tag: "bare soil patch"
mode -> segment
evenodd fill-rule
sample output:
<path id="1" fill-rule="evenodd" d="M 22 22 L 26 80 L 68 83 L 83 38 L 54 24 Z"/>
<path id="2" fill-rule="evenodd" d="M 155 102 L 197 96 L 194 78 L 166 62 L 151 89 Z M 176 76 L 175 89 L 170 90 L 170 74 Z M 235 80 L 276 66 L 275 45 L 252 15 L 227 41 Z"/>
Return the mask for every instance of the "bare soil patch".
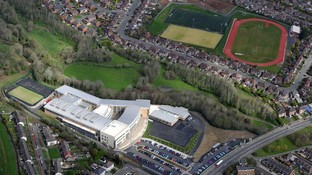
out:
<path id="1" fill-rule="evenodd" d="M 196 113 L 200 118 L 203 122 L 205 125 L 205 133 L 203 138 L 198 149 L 197 150 L 194 155 L 194 161 L 199 161 L 200 158 L 211 149 L 214 144 L 219 143 L 223 143 L 231 140 L 235 138 L 251 138 L 257 136 L 251 132 L 245 131 L 227 130 L 214 127 L 209 124 L 200 114 Z"/>

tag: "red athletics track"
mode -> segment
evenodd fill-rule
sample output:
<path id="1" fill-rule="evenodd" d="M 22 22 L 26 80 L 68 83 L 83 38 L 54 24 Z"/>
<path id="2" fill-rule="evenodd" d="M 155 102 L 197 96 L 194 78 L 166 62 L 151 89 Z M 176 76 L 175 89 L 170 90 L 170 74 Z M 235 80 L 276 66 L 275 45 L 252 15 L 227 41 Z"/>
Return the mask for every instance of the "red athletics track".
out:
<path id="1" fill-rule="evenodd" d="M 255 18 L 248 18 L 250 19 L 236 20 L 235 20 L 232 26 L 232 28 L 228 37 L 226 44 L 224 48 L 224 54 L 229 57 L 237 61 L 246 63 L 246 64 L 258 66 L 269 66 L 284 62 L 285 51 L 287 38 L 287 32 L 285 28 L 281 25 L 275 22 L 267 20 Z M 268 24 L 272 24 L 278 27 L 281 31 L 282 32 L 280 41 L 280 45 L 277 58 L 270 62 L 262 63 L 258 63 L 250 62 L 242 60 L 237 57 L 232 53 L 232 49 L 233 45 L 238 29 L 240 25 L 247 22 L 252 22 L 250 21 L 254 21 L 265 22 L 267 27 Z"/>

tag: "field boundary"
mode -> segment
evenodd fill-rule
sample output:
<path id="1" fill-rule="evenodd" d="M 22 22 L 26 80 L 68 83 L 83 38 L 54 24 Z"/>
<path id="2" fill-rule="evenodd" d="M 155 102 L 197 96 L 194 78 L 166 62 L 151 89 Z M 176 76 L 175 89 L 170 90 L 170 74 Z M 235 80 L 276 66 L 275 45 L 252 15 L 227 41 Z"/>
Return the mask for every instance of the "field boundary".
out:
<path id="1" fill-rule="evenodd" d="M 225 55 L 229 57 L 234 60 L 255 66 L 270 66 L 278 64 L 283 62 L 284 61 L 285 51 L 287 42 L 287 32 L 285 28 L 281 25 L 275 22 L 269 20 L 256 18 L 248 18 L 250 19 L 237 20 L 233 21 L 233 23 L 229 34 L 223 51 Z M 280 29 L 282 33 L 281 35 L 280 44 L 278 52 L 278 56 L 272 61 L 264 63 L 259 63 L 249 62 L 241 59 L 237 57 L 232 53 L 232 49 L 236 36 L 239 26 L 244 23 L 249 22 L 253 22 L 251 21 L 265 22 L 265 23 L 274 25 Z"/>

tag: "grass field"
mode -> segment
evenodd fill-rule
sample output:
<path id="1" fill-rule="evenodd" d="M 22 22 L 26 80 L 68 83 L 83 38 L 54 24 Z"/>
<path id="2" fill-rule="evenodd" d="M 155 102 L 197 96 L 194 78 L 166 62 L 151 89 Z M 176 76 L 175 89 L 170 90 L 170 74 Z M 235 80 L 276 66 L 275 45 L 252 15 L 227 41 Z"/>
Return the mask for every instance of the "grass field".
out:
<path id="1" fill-rule="evenodd" d="M 247 22 L 240 25 L 238 29 L 232 49 L 232 53 L 236 55 L 239 58 L 248 62 L 261 63 L 269 62 L 275 59 L 278 55 L 279 45 L 280 47 L 281 30 L 277 27 L 273 25 L 266 26 L 266 23 L 262 22 Z"/>
<path id="2" fill-rule="evenodd" d="M 66 76 L 71 77 L 75 77 L 81 80 L 89 80 L 93 81 L 100 80 L 104 83 L 105 87 L 117 90 L 123 89 L 130 85 L 134 85 L 137 81 L 140 76 L 140 72 L 143 66 L 130 61 L 115 54 L 114 54 L 112 58 L 112 62 L 99 64 L 89 64 L 75 63 L 67 66 L 64 72 Z M 123 65 L 128 63 L 129 67 L 116 68 L 116 65 Z"/>
<path id="3" fill-rule="evenodd" d="M 10 91 L 9 94 L 10 95 L 31 105 L 33 105 L 35 104 L 43 98 L 44 97 L 40 95 L 25 88 L 20 86 L 18 86 L 18 87 Z"/>
<path id="4" fill-rule="evenodd" d="M 204 31 L 202 30 L 185 27 L 175 25 L 171 25 L 162 33 L 161 37 L 176 41 L 185 43 L 199 46 L 207 48 L 210 48 L 214 49 L 217 45 L 221 39 L 223 35 L 216 33 Z"/>
<path id="5" fill-rule="evenodd" d="M 54 159 L 62 157 L 61 156 L 58 148 L 49 148 L 48 151 L 50 159 Z"/>
<path id="6" fill-rule="evenodd" d="M 260 157 L 266 156 L 273 155 L 289 151 L 296 149 L 296 146 L 286 137 L 284 137 L 280 139 L 263 148 L 260 149 L 254 153 L 255 156 Z"/>
<path id="7" fill-rule="evenodd" d="M 9 138 L 9 134 L 7 132 L 3 123 L 1 121 L 0 124 L 0 158 L 1 156 L 0 163 L 0 174 L 9 174 L 16 175 L 18 174 L 16 160 L 16 156 L 14 151 L 13 146 Z"/>
<path id="8" fill-rule="evenodd" d="M 63 49 L 70 46 L 70 44 L 66 41 L 62 40 L 60 37 L 45 30 L 46 29 L 40 26 L 37 26 L 36 28 L 32 30 L 31 34 L 32 38 L 36 40 L 39 44 L 43 46 L 44 49 L 48 51 L 53 58 L 57 57 Z"/>

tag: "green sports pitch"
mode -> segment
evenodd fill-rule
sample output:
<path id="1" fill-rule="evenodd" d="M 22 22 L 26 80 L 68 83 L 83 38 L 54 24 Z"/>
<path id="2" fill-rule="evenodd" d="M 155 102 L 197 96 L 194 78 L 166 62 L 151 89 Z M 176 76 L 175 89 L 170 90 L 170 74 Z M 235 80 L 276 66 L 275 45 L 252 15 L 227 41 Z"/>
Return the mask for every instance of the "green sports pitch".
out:
<path id="1" fill-rule="evenodd" d="M 30 105 L 34 105 L 42 99 L 43 99 L 43 96 L 40 95 L 23 87 L 19 86 L 9 92 L 8 94 L 26 103 Z"/>
<path id="2" fill-rule="evenodd" d="M 252 21 L 254 22 L 247 22 L 240 25 L 238 29 L 232 49 L 232 53 L 242 60 L 250 62 L 258 63 L 262 63 L 269 62 L 277 58 L 280 45 L 281 33 L 280 29 L 274 25 L 268 25 L 267 27 L 265 22 Z"/>

